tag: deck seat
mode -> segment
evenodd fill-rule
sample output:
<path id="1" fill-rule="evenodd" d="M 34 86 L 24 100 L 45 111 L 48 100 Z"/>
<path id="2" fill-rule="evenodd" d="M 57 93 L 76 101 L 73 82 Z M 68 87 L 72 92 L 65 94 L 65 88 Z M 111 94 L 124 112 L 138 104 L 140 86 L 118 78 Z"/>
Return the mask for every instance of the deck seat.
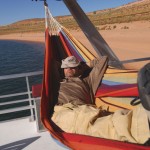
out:
<path id="1" fill-rule="evenodd" d="M 32 88 L 32 95 L 34 98 L 39 97 L 41 97 L 42 85 L 43 84 L 35 84 L 37 85 L 33 85 Z"/>

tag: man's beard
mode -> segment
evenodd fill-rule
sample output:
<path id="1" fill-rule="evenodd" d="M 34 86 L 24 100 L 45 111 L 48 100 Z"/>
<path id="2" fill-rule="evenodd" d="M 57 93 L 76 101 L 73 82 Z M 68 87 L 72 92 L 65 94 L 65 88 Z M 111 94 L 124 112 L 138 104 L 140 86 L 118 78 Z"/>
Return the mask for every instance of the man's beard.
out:
<path id="1" fill-rule="evenodd" d="M 74 77 L 76 75 L 72 72 L 68 72 L 64 75 L 67 77 Z"/>

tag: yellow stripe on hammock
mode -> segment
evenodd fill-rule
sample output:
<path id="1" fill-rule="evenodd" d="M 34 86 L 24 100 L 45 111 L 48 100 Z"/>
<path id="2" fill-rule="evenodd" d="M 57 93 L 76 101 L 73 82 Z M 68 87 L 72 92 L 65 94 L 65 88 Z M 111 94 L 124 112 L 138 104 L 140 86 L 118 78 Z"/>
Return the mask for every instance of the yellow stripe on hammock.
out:
<path id="1" fill-rule="evenodd" d="M 88 57 L 85 59 L 87 62 L 94 59 L 96 57 L 87 49 L 77 40 L 70 34 L 66 28 L 62 27 L 63 30 L 67 35 L 72 42 L 72 44 L 73 42 L 78 51 L 82 56 L 82 57 L 86 58 L 84 57 Z"/>
<path id="2" fill-rule="evenodd" d="M 111 81 L 114 82 L 118 82 L 128 84 L 132 84 L 137 83 L 137 71 L 135 70 L 128 70 L 122 69 L 124 70 L 118 69 L 111 68 L 113 69 L 108 68 L 106 71 L 106 73 L 104 75 L 103 80 Z"/>
<path id="3" fill-rule="evenodd" d="M 126 73 L 139 72 L 137 70 L 133 70 L 125 69 L 119 69 L 109 66 L 106 72 L 108 74 L 121 73 Z"/>
<path id="4" fill-rule="evenodd" d="M 135 98 L 131 97 L 127 98 L 122 97 L 124 98 L 120 97 L 103 97 L 101 98 L 96 98 L 95 103 L 97 107 L 104 106 L 109 108 L 109 111 L 113 112 L 119 109 L 127 109 L 131 110 L 140 105 L 133 106 L 130 104 L 133 99 Z"/>
<path id="5" fill-rule="evenodd" d="M 103 80 L 111 81 L 114 82 L 118 82 L 126 84 L 132 84 L 137 83 L 137 73 L 132 74 L 128 74 L 124 73 L 126 74 L 116 74 L 114 75 L 110 74 L 112 75 L 104 74 Z"/>

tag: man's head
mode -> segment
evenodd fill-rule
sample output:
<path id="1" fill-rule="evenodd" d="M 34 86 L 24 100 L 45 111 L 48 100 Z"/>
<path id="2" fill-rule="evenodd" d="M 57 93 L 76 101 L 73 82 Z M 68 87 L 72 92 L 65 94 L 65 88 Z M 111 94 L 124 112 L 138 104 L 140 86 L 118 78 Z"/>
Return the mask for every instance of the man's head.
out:
<path id="1" fill-rule="evenodd" d="M 78 61 L 76 57 L 72 56 L 71 56 L 67 57 L 67 58 L 62 60 L 62 63 L 61 68 L 65 69 L 64 70 L 65 77 L 76 77 L 80 75 L 80 71 L 79 67 L 80 65 L 80 61 Z"/>

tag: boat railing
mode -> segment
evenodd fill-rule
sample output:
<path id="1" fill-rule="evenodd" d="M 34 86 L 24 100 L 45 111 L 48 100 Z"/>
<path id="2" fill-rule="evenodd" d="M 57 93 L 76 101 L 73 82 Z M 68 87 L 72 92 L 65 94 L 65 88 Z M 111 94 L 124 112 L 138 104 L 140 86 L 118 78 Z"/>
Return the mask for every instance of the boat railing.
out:
<path id="1" fill-rule="evenodd" d="M 0 76 L 0 82 L 6 80 L 4 81 L 8 80 L 8 86 L 10 86 L 9 83 L 10 79 L 14 79 L 13 80 L 20 78 L 23 80 L 25 80 L 26 85 L 25 89 L 27 90 L 24 92 L 11 93 L 11 90 L 9 95 L 7 90 L 7 94 L 2 94 L 2 92 L 0 92 L 0 108 L 3 108 L 1 109 L 0 110 L 0 115 L 7 115 L 9 113 L 13 113 L 26 110 L 30 110 L 29 116 L 26 117 L 29 117 L 32 122 L 35 118 L 35 105 L 34 100 L 36 99 L 32 97 L 32 92 L 31 88 L 32 86 L 30 82 L 29 81 L 29 77 L 31 77 L 38 76 L 43 74 L 43 71 L 38 71 L 34 72 L 24 73 L 8 75 Z M 15 100 L 8 101 L 7 99 L 10 98 L 18 96 L 24 96 L 22 95 L 26 95 L 27 98 L 23 98 Z M 17 105 L 19 106 L 15 107 L 11 108 L 12 107 L 5 108 L 6 105 Z M 27 102 L 28 104 L 29 105 L 21 106 L 20 104 L 24 102 Z M 2 100 L 3 99 L 5 100 Z"/>

